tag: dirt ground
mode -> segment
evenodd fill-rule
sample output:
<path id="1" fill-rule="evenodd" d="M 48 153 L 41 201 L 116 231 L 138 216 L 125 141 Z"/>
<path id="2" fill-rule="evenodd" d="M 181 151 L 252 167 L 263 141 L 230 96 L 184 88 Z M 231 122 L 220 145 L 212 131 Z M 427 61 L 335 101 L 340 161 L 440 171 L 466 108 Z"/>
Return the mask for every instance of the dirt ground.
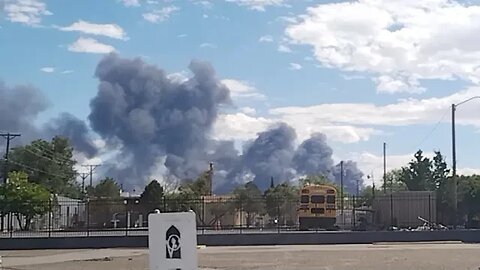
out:
<path id="1" fill-rule="evenodd" d="M 411 269 L 426 270 L 480 270 L 480 245 L 474 244 L 441 243 L 429 244 L 406 244 L 345 245 L 301 246 L 231 247 L 209 247 L 199 250 L 199 269 L 205 270 L 209 269 L 242 270 L 250 269 L 283 270 L 305 269 L 310 270 L 399 270 Z M 102 249 L 96 250 L 0 251 L 3 261 L 3 270 L 76 270 L 127 270 L 148 269 L 148 251 L 144 249 Z"/>

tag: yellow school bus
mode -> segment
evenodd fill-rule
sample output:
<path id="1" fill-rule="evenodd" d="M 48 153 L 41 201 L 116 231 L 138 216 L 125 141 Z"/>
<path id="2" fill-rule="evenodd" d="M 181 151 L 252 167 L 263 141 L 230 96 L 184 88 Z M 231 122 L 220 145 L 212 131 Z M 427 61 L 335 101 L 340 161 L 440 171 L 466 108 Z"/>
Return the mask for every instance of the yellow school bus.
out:
<path id="1" fill-rule="evenodd" d="M 298 210 L 299 226 L 300 230 L 306 230 L 314 228 L 327 229 L 334 229 L 336 221 L 336 196 L 337 192 L 334 186 L 328 185 L 306 185 L 301 189 L 300 196 L 300 204 Z"/>

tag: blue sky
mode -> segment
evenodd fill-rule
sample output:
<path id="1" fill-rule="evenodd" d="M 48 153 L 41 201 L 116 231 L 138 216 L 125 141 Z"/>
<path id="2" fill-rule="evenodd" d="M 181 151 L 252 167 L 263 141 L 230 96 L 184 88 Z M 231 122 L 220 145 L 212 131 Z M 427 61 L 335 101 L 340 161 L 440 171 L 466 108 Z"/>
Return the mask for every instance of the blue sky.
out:
<path id="1" fill-rule="evenodd" d="M 226 109 L 217 122 L 213 137 L 248 140 L 276 121 L 285 121 L 295 128 L 300 138 L 305 138 L 313 132 L 322 132 L 327 135 L 336 159 L 354 159 L 366 174 L 373 171 L 380 179 L 382 143 L 387 142 L 390 168 L 404 165 L 419 146 L 427 153 L 439 148 L 449 161 L 451 156 L 449 105 L 479 94 L 480 72 L 476 71 L 480 63 L 480 7 L 478 1 L 461 2 L 437 0 L 419 1 L 400 0 L 372 1 L 246 0 L 159 0 L 155 1 L 113 0 L 96 1 L 34 0 L 3 0 L 0 24 L 0 79 L 9 85 L 29 84 L 39 88 L 53 105 L 37 119 L 39 124 L 65 110 L 85 120 L 90 111 L 88 102 L 96 93 L 98 83 L 94 76 L 96 64 L 108 52 L 114 50 L 123 57 L 139 57 L 179 77 L 187 76 L 188 64 L 193 58 L 209 61 L 233 93 L 235 108 Z M 480 101 L 476 100 L 459 107 L 457 132 L 458 152 L 458 167 L 465 173 L 480 172 L 480 164 L 477 157 L 480 143 L 477 139 L 480 125 Z M 237 128 L 246 125 L 248 130 Z"/>

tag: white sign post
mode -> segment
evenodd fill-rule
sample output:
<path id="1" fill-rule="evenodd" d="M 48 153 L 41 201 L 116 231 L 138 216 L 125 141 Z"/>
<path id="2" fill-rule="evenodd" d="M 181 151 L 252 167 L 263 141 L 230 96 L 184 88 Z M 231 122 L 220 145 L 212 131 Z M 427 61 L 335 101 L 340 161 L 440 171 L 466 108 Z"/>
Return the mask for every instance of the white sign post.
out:
<path id="1" fill-rule="evenodd" d="M 197 270 L 198 263 L 197 258 L 197 244 L 196 221 L 196 217 L 194 212 L 182 212 L 178 213 L 162 213 L 150 214 L 148 218 L 149 230 L 149 246 L 150 270 Z"/>

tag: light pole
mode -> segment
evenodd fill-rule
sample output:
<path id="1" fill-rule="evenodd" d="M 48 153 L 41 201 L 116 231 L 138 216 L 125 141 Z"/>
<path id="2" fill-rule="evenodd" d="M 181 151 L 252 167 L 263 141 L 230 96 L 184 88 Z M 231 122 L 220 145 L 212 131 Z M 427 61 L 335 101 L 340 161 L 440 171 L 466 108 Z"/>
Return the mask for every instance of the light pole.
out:
<path id="1" fill-rule="evenodd" d="M 457 187 L 456 166 L 456 149 L 455 128 L 455 115 L 456 109 L 457 107 L 474 99 L 480 99 L 480 96 L 474 96 L 457 104 L 453 104 L 451 105 L 452 125 L 452 171 L 453 189 L 454 189 L 453 193 L 454 199 L 453 198 L 454 210 L 454 227 L 456 228 L 458 216 L 458 202 Z"/>

